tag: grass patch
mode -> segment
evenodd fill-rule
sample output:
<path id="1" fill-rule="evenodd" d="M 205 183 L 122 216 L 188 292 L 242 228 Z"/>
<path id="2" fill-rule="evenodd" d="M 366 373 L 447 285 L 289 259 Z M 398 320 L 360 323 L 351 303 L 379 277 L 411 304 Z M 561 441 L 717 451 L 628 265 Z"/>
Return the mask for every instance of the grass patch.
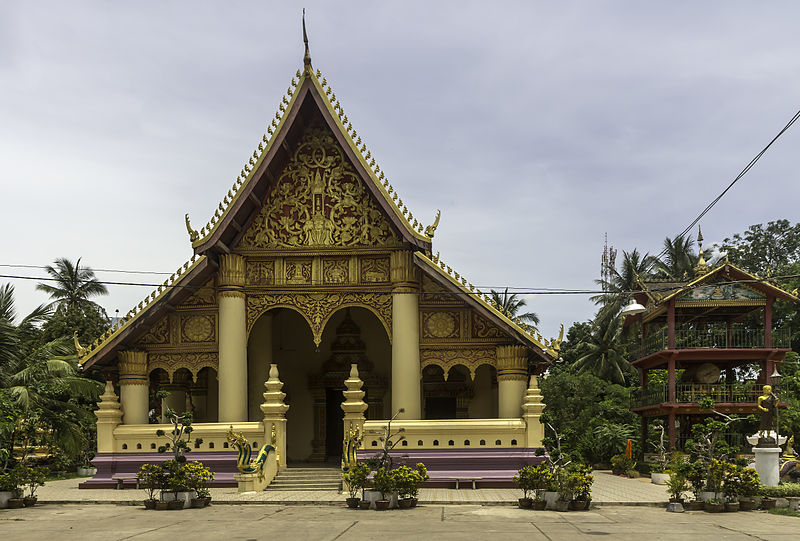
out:
<path id="1" fill-rule="evenodd" d="M 788 509 L 789 508 L 773 508 L 768 511 L 770 514 L 777 515 L 797 517 L 800 517 L 800 512 Z"/>

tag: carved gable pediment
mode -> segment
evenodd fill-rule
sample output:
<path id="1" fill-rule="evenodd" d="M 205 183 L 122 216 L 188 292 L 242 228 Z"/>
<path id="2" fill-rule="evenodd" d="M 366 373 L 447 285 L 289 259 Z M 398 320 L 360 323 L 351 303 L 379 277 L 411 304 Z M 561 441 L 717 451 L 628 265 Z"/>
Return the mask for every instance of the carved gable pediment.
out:
<path id="1" fill-rule="evenodd" d="M 239 248 L 250 249 L 392 246 L 399 244 L 399 238 L 393 230 L 328 128 L 319 122 L 307 127 L 262 207 L 239 244 Z"/>

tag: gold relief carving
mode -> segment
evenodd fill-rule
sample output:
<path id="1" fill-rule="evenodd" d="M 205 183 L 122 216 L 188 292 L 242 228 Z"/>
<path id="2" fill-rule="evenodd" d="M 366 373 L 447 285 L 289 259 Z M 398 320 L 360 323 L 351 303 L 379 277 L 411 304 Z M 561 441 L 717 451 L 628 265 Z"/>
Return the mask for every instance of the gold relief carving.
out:
<path id="1" fill-rule="evenodd" d="M 168 344 L 170 341 L 170 330 L 169 319 L 166 315 L 152 327 L 140 341 L 143 344 Z"/>
<path id="2" fill-rule="evenodd" d="M 199 371 L 203 368 L 211 368 L 218 372 L 218 354 L 215 352 L 186 352 L 182 353 L 149 353 L 148 374 L 159 368 L 167 371 L 170 383 L 176 371 L 182 368 L 186 368 L 191 372 L 193 381 L 196 382 Z"/>
<path id="3" fill-rule="evenodd" d="M 390 258 L 390 264 L 391 282 L 414 282 L 416 277 L 415 268 L 412 261 L 412 255 L 410 251 L 396 251 L 391 253 Z"/>
<path id="4" fill-rule="evenodd" d="M 510 345 L 497 347 L 497 370 L 498 380 L 527 380 L 527 351 L 523 346 Z"/>
<path id="5" fill-rule="evenodd" d="M 428 338 L 457 338 L 459 335 L 459 314 L 456 312 L 427 312 L 423 314 L 423 337 Z"/>
<path id="6" fill-rule="evenodd" d="M 195 342 L 213 342 L 215 338 L 215 320 L 213 316 L 207 315 L 194 315 L 182 318 L 182 341 Z"/>
<path id="7" fill-rule="evenodd" d="M 321 343 L 322 335 L 325 325 L 330 317 L 336 310 L 349 306 L 359 306 L 368 308 L 379 317 L 385 328 L 389 337 L 391 337 L 392 295 L 388 293 L 366 293 L 345 292 L 341 293 L 283 293 L 263 295 L 251 295 L 247 297 L 247 326 L 249 330 L 260 315 L 270 309 L 278 307 L 293 307 L 308 321 L 316 346 Z"/>
<path id="8" fill-rule="evenodd" d="M 251 228 L 243 236 L 240 246 L 246 248 L 302 247 L 397 245 L 399 241 L 363 183 L 328 129 L 319 124 L 313 124 L 306 129 L 291 158 L 284 169 Z"/>
<path id="9" fill-rule="evenodd" d="M 496 352 L 495 348 L 479 348 L 462 350 L 454 349 L 421 349 L 420 354 L 421 369 L 431 365 L 439 366 L 443 369 L 446 379 L 452 366 L 462 365 L 469 369 L 471 377 L 474 381 L 476 371 L 478 367 L 485 364 L 491 366 L 496 366 Z"/>
<path id="10" fill-rule="evenodd" d="M 186 305 L 192 306 L 197 305 L 214 305 L 215 303 L 214 284 L 212 279 L 202 287 L 194 291 L 192 295 L 181 304 Z"/>
<path id="11" fill-rule="evenodd" d="M 246 281 L 247 285 L 273 285 L 275 282 L 275 265 L 274 261 L 248 261 L 246 266 L 247 270 Z"/>
<path id="12" fill-rule="evenodd" d="M 456 299 L 456 297 L 448 292 L 444 287 L 430 279 L 429 277 L 425 276 L 423 278 L 421 302 L 434 304 L 445 303 L 453 303 Z"/>
<path id="13" fill-rule="evenodd" d="M 219 279 L 220 286 L 243 286 L 245 281 L 245 259 L 241 256 L 234 254 L 224 254 L 219 257 L 220 266 L 218 271 Z"/>
<path id="14" fill-rule="evenodd" d="M 285 279 L 287 284 L 307 284 L 311 283 L 312 271 L 312 260 L 286 260 L 285 265 Z"/>
<path id="15" fill-rule="evenodd" d="M 330 284 L 344 283 L 348 281 L 349 273 L 349 260 L 344 258 L 340 258 L 338 259 L 327 259 L 323 260 L 323 283 Z"/>
<path id="16" fill-rule="evenodd" d="M 387 257 L 383 257 L 379 258 L 361 258 L 361 281 L 364 282 L 373 283 L 388 282 L 390 278 L 390 259 Z"/>
<path id="17" fill-rule="evenodd" d="M 147 352 L 141 351 L 120 351 L 118 354 L 118 367 L 119 373 L 122 379 L 135 379 L 129 376 L 144 376 L 147 374 L 148 356 Z"/>
<path id="18" fill-rule="evenodd" d="M 477 338 L 505 338 L 506 336 L 502 330 L 477 313 L 473 312 L 473 322 L 472 324 L 473 336 Z"/>

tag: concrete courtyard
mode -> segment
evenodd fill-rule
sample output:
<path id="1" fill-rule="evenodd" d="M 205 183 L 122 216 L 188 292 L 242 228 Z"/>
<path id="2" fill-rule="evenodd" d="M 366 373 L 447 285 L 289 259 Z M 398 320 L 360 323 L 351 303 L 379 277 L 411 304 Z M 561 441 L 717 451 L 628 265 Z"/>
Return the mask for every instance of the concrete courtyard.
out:
<path id="1" fill-rule="evenodd" d="M 145 511 L 142 505 L 85 504 L 45 504 L 27 509 L 0 511 L 0 540 L 74 540 L 87 541 L 188 539 L 197 540 L 315 540 L 458 539 L 549 540 L 612 539 L 673 540 L 694 539 L 735 540 L 796 540 L 800 534 L 800 519 L 757 512 L 710 514 L 702 512 L 670 513 L 659 507 L 605 506 L 586 512 L 529 511 L 503 505 L 421 505 L 415 509 L 380 512 L 353 510 L 331 505 L 221 504 L 204 509 L 175 511 Z"/>

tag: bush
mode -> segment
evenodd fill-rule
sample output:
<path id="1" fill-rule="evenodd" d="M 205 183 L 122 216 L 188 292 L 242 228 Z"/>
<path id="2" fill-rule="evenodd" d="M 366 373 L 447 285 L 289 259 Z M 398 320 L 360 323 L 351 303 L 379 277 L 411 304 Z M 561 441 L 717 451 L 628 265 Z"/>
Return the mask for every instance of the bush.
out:
<path id="1" fill-rule="evenodd" d="M 784 483 L 786 484 L 775 486 L 762 486 L 759 493 L 763 496 L 776 498 L 780 497 L 784 498 L 791 497 L 800 497 L 800 483 Z"/>
<path id="2" fill-rule="evenodd" d="M 347 484 L 351 498 L 355 498 L 358 492 L 362 490 L 362 498 L 363 496 L 363 491 L 368 481 L 370 469 L 366 462 L 357 462 L 343 475 L 343 479 Z"/>
<path id="3" fill-rule="evenodd" d="M 395 489 L 392 473 L 381 466 L 375 473 L 373 477 L 373 484 L 375 489 L 381 493 L 382 499 L 386 499 L 387 494 L 390 494 Z"/>
<path id="4" fill-rule="evenodd" d="M 141 467 L 138 473 L 139 482 L 141 487 L 147 492 L 149 500 L 153 500 L 156 492 L 164 487 L 166 476 L 164 469 L 160 464 L 156 464 L 144 463 Z"/>
<path id="5" fill-rule="evenodd" d="M 666 483 L 667 491 L 672 499 L 678 500 L 682 499 L 683 493 L 691 489 L 684 473 L 677 470 L 669 471 L 669 477 Z"/>
<path id="6" fill-rule="evenodd" d="M 612 473 L 616 475 L 626 474 L 627 472 L 636 468 L 636 462 L 632 458 L 628 458 L 625 454 L 618 454 L 611 457 Z"/>
<path id="7" fill-rule="evenodd" d="M 207 484 L 214 479 L 214 474 L 199 461 L 191 461 L 183 465 L 182 469 L 184 470 L 186 478 L 186 486 L 191 490 L 196 491 L 199 497 L 204 497 L 209 495 Z"/>
<path id="8" fill-rule="evenodd" d="M 758 495 L 761 487 L 759 476 L 756 470 L 752 468 L 742 468 L 740 476 L 740 495 L 746 497 L 752 497 Z"/>

